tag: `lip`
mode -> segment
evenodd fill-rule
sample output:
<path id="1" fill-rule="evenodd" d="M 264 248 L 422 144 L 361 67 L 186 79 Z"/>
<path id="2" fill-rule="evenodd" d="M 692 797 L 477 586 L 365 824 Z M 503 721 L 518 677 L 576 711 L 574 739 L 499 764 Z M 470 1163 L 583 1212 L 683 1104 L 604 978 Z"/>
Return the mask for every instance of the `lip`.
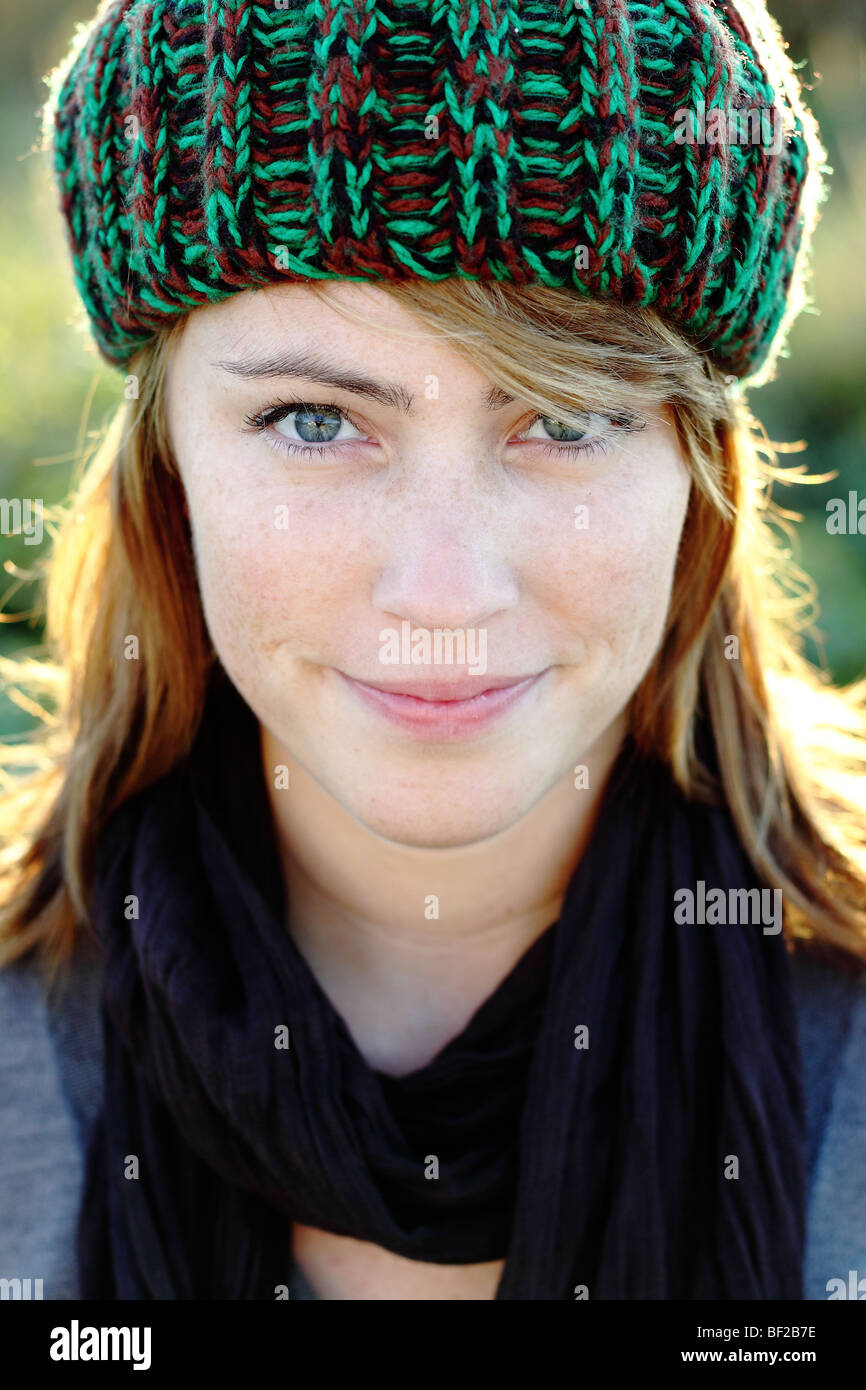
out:
<path id="1" fill-rule="evenodd" d="M 440 740 L 464 737 L 482 731 L 521 703 L 538 685 L 549 668 L 522 678 L 477 678 L 459 681 L 404 682 L 400 688 L 370 685 L 338 671 L 350 690 L 365 704 L 396 726 L 429 739 Z"/>

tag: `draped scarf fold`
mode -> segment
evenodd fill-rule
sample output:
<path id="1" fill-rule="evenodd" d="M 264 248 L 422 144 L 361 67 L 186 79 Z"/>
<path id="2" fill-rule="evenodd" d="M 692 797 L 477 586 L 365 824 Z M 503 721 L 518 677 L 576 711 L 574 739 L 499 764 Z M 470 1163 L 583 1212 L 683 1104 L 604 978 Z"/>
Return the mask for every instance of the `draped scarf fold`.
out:
<path id="1" fill-rule="evenodd" d="M 261 755 L 258 721 L 219 667 L 190 755 L 113 814 L 99 839 L 92 916 L 103 956 L 104 1101 L 90 1137 L 77 1230 L 81 1297 L 116 1299 L 275 1299 L 289 1284 L 292 1220 L 370 1242 L 412 1259 L 453 1264 L 505 1259 L 496 1299 L 801 1299 L 806 1196 L 804 1100 L 789 962 L 782 934 L 767 934 L 761 922 L 677 924 L 673 911 L 677 889 L 761 889 L 726 810 L 686 800 L 661 762 L 641 756 L 628 736 L 601 793 L 588 845 L 570 879 L 561 911 L 457 1035 L 427 1064 L 400 1078 L 371 1068 L 287 930 L 285 888 Z"/>

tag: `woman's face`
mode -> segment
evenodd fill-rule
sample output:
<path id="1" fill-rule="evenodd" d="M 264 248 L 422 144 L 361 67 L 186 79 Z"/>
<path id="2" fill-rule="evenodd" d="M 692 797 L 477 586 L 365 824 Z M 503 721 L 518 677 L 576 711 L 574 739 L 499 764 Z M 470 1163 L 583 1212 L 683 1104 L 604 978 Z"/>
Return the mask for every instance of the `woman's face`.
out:
<path id="1" fill-rule="evenodd" d="M 581 763 L 622 712 L 650 664 L 663 631 L 690 484 L 671 420 L 648 409 L 643 431 L 622 432 L 598 415 L 567 427 L 498 390 L 470 361 L 426 334 L 423 326 L 379 289 L 341 282 L 328 286 L 335 300 L 375 318 L 376 327 L 357 324 L 321 302 L 307 287 L 292 285 L 242 292 L 190 314 L 167 373 L 168 426 L 188 502 L 205 617 L 218 657 L 247 703 L 278 745 L 358 821 L 388 839 L 420 847 L 470 843 L 508 828 Z M 454 703 L 455 697 L 533 676 L 513 694 Z M 416 691 L 415 696 L 377 697 L 367 686 Z"/>

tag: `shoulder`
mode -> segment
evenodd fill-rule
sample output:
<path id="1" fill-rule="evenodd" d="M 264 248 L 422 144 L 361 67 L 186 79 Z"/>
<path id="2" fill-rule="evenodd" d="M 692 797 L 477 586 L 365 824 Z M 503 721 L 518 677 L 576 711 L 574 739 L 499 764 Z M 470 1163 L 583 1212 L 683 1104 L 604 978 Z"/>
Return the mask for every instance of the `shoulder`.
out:
<path id="1" fill-rule="evenodd" d="M 792 962 L 807 1115 L 809 1186 L 804 1291 L 807 1299 L 827 1299 L 829 1280 L 841 1279 L 848 1288 L 850 1271 L 856 1271 L 854 1286 L 866 1277 L 866 1041 L 866 969 L 849 972 L 802 954 Z"/>
<path id="2" fill-rule="evenodd" d="M 88 1130 L 99 1106 L 102 1070 L 98 953 L 84 942 L 76 953 L 64 995 L 59 999 L 47 997 L 42 977 L 33 956 L 16 962 L 0 971 L 0 1251 L 0 1278 L 40 1280 L 43 1299 L 77 1298 L 75 1267 L 75 1232 Z"/>

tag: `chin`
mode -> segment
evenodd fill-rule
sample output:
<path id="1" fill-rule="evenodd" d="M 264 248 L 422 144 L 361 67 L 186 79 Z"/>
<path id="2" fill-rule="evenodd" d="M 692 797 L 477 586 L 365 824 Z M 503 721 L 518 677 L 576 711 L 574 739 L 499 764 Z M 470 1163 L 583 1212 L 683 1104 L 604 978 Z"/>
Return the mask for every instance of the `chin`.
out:
<path id="1" fill-rule="evenodd" d="M 529 805 L 511 812 L 504 810 L 501 803 L 494 809 L 485 810 L 473 805 L 458 807 L 445 799 L 439 807 L 429 801 L 423 806 L 347 806 L 352 815 L 371 832 L 391 842 L 408 847 L 438 849 L 451 848 L 484 841 L 506 830 L 530 809 Z"/>

